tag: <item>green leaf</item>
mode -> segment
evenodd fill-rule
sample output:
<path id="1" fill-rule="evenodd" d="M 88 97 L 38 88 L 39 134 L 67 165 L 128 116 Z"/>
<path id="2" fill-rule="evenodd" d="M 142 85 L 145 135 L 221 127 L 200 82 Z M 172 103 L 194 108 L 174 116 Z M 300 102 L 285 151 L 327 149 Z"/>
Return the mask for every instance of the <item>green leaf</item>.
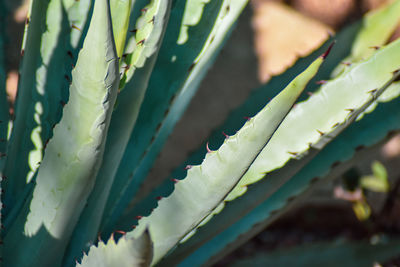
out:
<path id="1" fill-rule="evenodd" d="M 222 1 L 213 1 L 204 6 L 203 14 L 196 24 L 192 21 L 188 30 L 189 37 L 184 44 L 178 44 L 177 40 L 182 32 L 177 32 L 177 28 L 187 25 L 180 20 L 192 17 L 190 9 L 185 9 L 185 13 L 182 13 L 186 1 L 176 1 L 167 30 L 167 34 L 160 51 L 160 55 L 152 75 L 140 113 L 115 179 L 103 219 L 103 232 L 110 233 L 114 228 L 116 222 L 141 185 L 154 161 L 174 126 L 183 113 L 200 82 L 216 57 L 239 15 L 246 4 L 247 0 L 234 1 L 230 0 Z M 198 15 L 200 9 L 194 12 Z"/>
<path id="2" fill-rule="evenodd" d="M 103 241 L 100 241 L 97 246 L 92 246 L 88 254 L 83 257 L 82 262 L 75 265 L 78 267 L 130 267 L 149 266 L 152 259 L 152 242 L 149 234 L 146 230 L 142 236 L 136 239 L 123 237 L 116 242 L 112 236 L 106 245 Z"/>
<path id="3" fill-rule="evenodd" d="M 109 4 L 107 0 L 97 0 L 95 4 L 93 14 L 88 32 L 78 58 L 76 66 L 72 73 L 69 102 L 65 105 L 61 122 L 55 126 L 53 138 L 48 143 L 43 160 L 39 169 L 32 198 L 28 200 L 23 210 L 12 225 L 5 237 L 7 244 L 5 248 L 5 263 L 9 266 L 59 266 L 67 243 L 94 184 L 104 151 L 106 136 L 118 89 L 119 78 L 118 63 L 112 32 Z M 25 251 L 35 251 L 27 255 Z"/>
<path id="4" fill-rule="evenodd" d="M 51 135 L 52 128 L 60 119 L 62 108 L 60 101 L 66 101 L 63 97 L 68 89 L 68 81 L 65 77 L 71 65 L 71 60 L 67 54 L 70 28 L 66 13 L 60 0 L 51 1 L 45 0 L 32 1 L 28 16 L 22 51 L 23 56 L 20 71 L 20 78 L 18 86 L 18 95 L 15 108 L 16 117 L 14 121 L 11 137 L 7 151 L 7 156 L 3 172 L 6 177 L 11 177 L 4 184 L 6 192 L 4 198 L 7 208 L 6 213 L 12 208 L 19 198 L 23 199 L 22 194 L 27 184 L 33 177 L 42 159 L 44 145 Z"/>
<path id="5" fill-rule="evenodd" d="M 393 34 L 400 22 L 400 2 L 399 0 L 396 0 L 391 3 L 371 11 L 364 16 L 362 20 L 362 30 L 358 35 L 352 47 L 351 53 L 342 61 L 347 64 L 338 65 L 336 69 L 332 72 L 332 77 L 335 77 L 346 69 L 348 64 L 354 63 L 369 58 L 374 52 L 374 50 L 385 44 Z"/>
<path id="6" fill-rule="evenodd" d="M 304 72 L 299 75 L 280 93 L 273 99 L 255 116 L 251 119 L 234 135 L 226 139 L 224 143 L 217 151 L 209 151 L 201 165 L 193 166 L 189 169 L 186 178 L 176 184 L 174 192 L 168 197 L 161 200 L 158 207 L 147 217 L 140 220 L 137 228 L 126 235 L 136 237 L 148 228 L 154 243 L 154 256 L 153 263 L 156 263 L 186 235 L 194 229 L 214 209 L 218 206 L 243 176 L 266 145 L 309 81 L 317 72 L 325 57 L 321 56 L 310 65 Z"/>
<path id="7" fill-rule="evenodd" d="M 129 64 L 132 64 L 127 72 L 130 72 L 130 79 L 119 84 L 125 86 L 118 96 L 117 100 L 118 104 L 114 111 L 112 116 L 103 159 L 95 185 L 75 230 L 66 256 L 64 262 L 72 263 L 73 259 L 79 255 L 88 248 L 88 244 L 92 243 L 97 237 L 104 208 L 118 167 L 136 120 L 139 110 L 157 54 L 159 49 L 169 13 L 171 2 L 166 0 L 153 0 L 150 4 L 145 7 L 146 11 L 138 20 L 137 26 L 136 39 L 145 38 L 145 43 L 127 55 L 128 61 L 132 59 Z M 135 38 L 133 38 L 135 44 Z"/>
<path id="8" fill-rule="evenodd" d="M 278 217 L 285 212 L 300 198 L 307 195 L 318 178 L 324 180 L 339 176 L 341 167 L 340 163 L 349 162 L 360 149 L 374 145 L 384 138 L 392 131 L 400 129 L 400 97 L 391 101 L 379 104 L 374 112 L 365 115 L 362 120 L 356 121 L 334 140 L 330 143 L 313 159 L 276 192 L 241 219 L 227 228 L 222 232 L 193 252 L 183 262 L 183 264 L 203 264 L 209 260 L 214 261 L 233 250 L 264 229 L 273 221 Z M 213 225 L 210 223 L 199 229 L 198 233 L 193 238 L 188 240 L 188 243 L 211 230 L 206 228 Z M 184 243 L 181 245 L 184 247 L 188 244 Z M 362 149 L 359 153 L 363 153 Z"/>
<path id="9" fill-rule="evenodd" d="M 338 77 L 322 86 L 321 90 L 313 95 L 306 101 L 298 104 L 296 108 L 291 111 L 288 116 L 264 150 L 260 154 L 252 166 L 236 188 L 226 200 L 230 201 L 240 196 L 239 200 L 227 204 L 225 208 L 219 207 L 215 213 L 220 212 L 193 241 L 189 240 L 182 250 L 187 250 L 181 254 L 187 255 L 191 251 L 228 227 L 237 220 L 259 205 L 278 190 L 288 181 L 306 164 L 329 142 L 357 118 L 394 80 L 393 73 L 400 65 L 400 58 L 394 58 L 393 54 L 400 49 L 400 40 L 379 50 L 369 60 L 354 64 Z M 299 125 L 300 117 L 307 117 L 312 119 L 302 120 Z M 377 65 L 388 69 L 377 69 Z M 296 132 L 296 138 L 290 137 Z M 249 189 L 249 193 L 243 195 Z M 264 176 L 269 178 L 263 180 Z M 359 80 L 359 84 L 354 83 Z M 249 187 L 253 183 L 257 184 Z"/>

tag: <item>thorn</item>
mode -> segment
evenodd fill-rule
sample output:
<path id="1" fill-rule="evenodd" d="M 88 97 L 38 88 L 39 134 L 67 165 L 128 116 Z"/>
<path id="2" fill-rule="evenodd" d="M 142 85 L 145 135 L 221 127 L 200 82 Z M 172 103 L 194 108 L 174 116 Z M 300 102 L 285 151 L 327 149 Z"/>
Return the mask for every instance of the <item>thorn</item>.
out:
<path id="1" fill-rule="evenodd" d="M 153 18 L 147 23 L 152 23 L 154 26 L 155 20 L 155 16 L 151 17 Z"/>
<path id="2" fill-rule="evenodd" d="M 211 153 L 212 152 L 209 147 L 209 144 L 208 141 L 206 145 L 207 153 Z"/>
<path id="3" fill-rule="evenodd" d="M 68 75 L 64 75 L 64 77 L 68 82 L 72 82 L 71 81 Z"/>
<path id="4" fill-rule="evenodd" d="M 142 10 L 141 8 L 141 12 L 147 12 L 148 9 L 147 8 L 143 8 Z"/>
<path id="5" fill-rule="evenodd" d="M 246 117 L 242 117 L 248 121 L 252 120 L 251 119 L 251 117 L 250 117 L 244 116 Z"/>
<path id="6" fill-rule="evenodd" d="M 131 65 L 128 65 L 121 67 L 125 69 L 125 71 L 126 71 L 130 69 Z"/>
<path id="7" fill-rule="evenodd" d="M 134 218 L 138 220 L 142 219 L 143 216 L 137 215 L 139 216 L 137 216 Z"/>
<path id="8" fill-rule="evenodd" d="M 226 10 L 226 12 L 229 12 L 230 11 L 230 7 L 231 6 L 227 5 Z"/>
<path id="9" fill-rule="evenodd" d="M 21 52 L 21 58 L 24 54 L 24 49 L 22 49 Z"/>
<path id="10" fill-rule="evenodd" d="M 322 136 L 325 134 L 321 131 L 317 129 L 317 132 Z"/>
<path id="11" fill-rule="evenodd" d="M 134 30 L 130 30 L 130 32 L 135 33 L 137 32 L 137 29 L 132 29 Z"/>
<path id="12" fill-rule="evenodd" d="M 226 137 L 224 138 L 229 138 L 229 135 L 228 135 L 224 132 L 221 133 Z"/>
<path id="13" fill-rule="evenodd" d="M 127 233 L 121 230 L 116 230 L 115 232 L 120 234 L 124 235 Z"/>
<path id="14" fill-rule="evenodd" d="M 313 96 L 314 93 L 309 91 L 306 92 L 308 96 Z"/>
<path id="15" fill-rule="evenodd" d="M 287 153 L 288 153 L 294 156 L 297 156 L 299 154 L 296 152 L 292 152 L 288 151 Z"/>
<path id="16" fill-rule="evenodd" d="M 73 23 L 71 27 L 74 29 L 81 31 L 81 29 L 75 25 Z"/>
<path id="17" fill-rule="evenodd" d="M 174 178 L 172 178 L 171 181 L 173 181 L 175 184 L 179 182 L 179 180 Z"/>
<path id="18" fill-rule="evenodd" d="M 130 227 L 132 228 L 130 229 L 135 229 L 137 227 L 134 225 Z"/>
<path id="19" fill-rule="evenodd" d="M 67 104 L 62 100 L 60 100 L 60 103 L 62 106 L 63 107 Z M 53 128 L 54 128 L 54 127 L 53 126 Z"/>
<path id="20" fill-rule="evenodd" d="M 349 62 L 341 62 L 341 64 L 348 66 L 349 66 L 353 63 Z"/>
<path id="21" fill-rule="evenodd" d="M 164 197 L 159 196 L 155 198 L 158 200 L 159 201 Z"/>
<path id="22" fill-rule="evenodd" d="M 194 166 L 192 165 L 188 165 L 183 169 L 188 170 L 190 169 Z"/>
<path id="23" fill-rule="evenodd" d="M 373 89 L 367 92 L 373 94 L 377 92 L 377 89 Z"/>
<path id="24" fill-rule="evenodd" d="M 346 109 L 345 110 L 345 111 L 349 111 L 350 113 L 354 112 L 354 109 L 350 108 Z"/>
<path id="25" fill-rule="evenodd" d="M 30 19 L 31 18 L 27 17 L 25 23 L 27 26 L 30 22 Z"/>
<path id="26" fill-rule="evenodd" d="M 145 39 L 143 39 L 136 44 L 138 45 L 143 45 L 145 41 Z"/>
<path id="27" fill-rule="evenodd" d="M 193 62 L 189 68 L 188 67 L 188 72 L 191 72 L 195 65 L 196 65 L 195 61 L 194 64 Z"/>
<path id="28" fill-rule="evenodd" d="M 377 50 L 380 49 L 380 46 L 370 46 L 369 48 Z"/>
<path id="29" fill-rule="evenodd" d="M 325 80 L 319 80 L 321 81 L 317 81 L 316 84 L 319 85 L 325 84 L 328 82 Z"/>
<path id="30" fill-rule="evenodd" d="M 71 51 L 69 50 L 68 49 L 67 53 L 70 58 L 73 59 L 73 55 Z"/>
<path id="31" fill-rule="evenodd" d="M 326 58 L 329 54 L 333 46 L 336 42 L 337 41 L 333 41 L 328 48 L 321 56 L 323 59 L 327 59 Z"/>
<path id="32" fill-rule="evenodd" d="M 334 128 L 335 128 L 340 125 L 339 124 L 338 122 L 336 123 L 331 127 Z"/>

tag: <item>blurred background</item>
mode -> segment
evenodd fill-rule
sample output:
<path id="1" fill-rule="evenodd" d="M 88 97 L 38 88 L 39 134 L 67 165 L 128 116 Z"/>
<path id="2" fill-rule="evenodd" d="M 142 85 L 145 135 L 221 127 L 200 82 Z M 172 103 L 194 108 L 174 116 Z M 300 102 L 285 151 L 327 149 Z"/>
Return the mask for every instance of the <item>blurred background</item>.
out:
<path id="1" fill-rule="evenodd" d="M 175 128 L 150 174 L 151 179 L 160 181 L 165 178 L 193 151 L 205 141 L 213 129 L 223 122 L 230 112 L 247 98 L 252 89 L 268 81 L 269 77 L 282 73 L 300 57 L 306 56 L 343 27 L 361 18 L 363 14 L 388 1 L 382 0 L 252 0 L 242 15 L 235 30 L 192 101 L 186 113 Z M 284 216 L 275 221 L 270 227 L 222 260 L 215 266 L 230 266 L 234 261 L 253 256 L 257 251 L 287 248 L 312 242 L 333 240 L 342 237 L 353 239 L 371 240 L 382 232 L 397 234 L 400 232 L 400 173 L 400 134 L 393 133 L 388 139 L 358 155 L 357 165 L 350 161 L 344 165 L 340 174 L 317 186 L 307 199 L 298 203 Z M 8 69 L 7 90 L 10 103 L 14 102 L 17 89 L 19 56 L 28 3 L 28 1 L 10 0 L 9 5 L 13 15 L 9 20 L 9 41 L 7 47 L 7 65 Z M 380 175 L 382 180 L 386 180 L 390 186 L 378 192 L 351 187 L 351 180 L 372 175 Z M 400 256 L 382 264 L 386 266 L 400 266 Z M 400 34 L 400 27 L 392 38 L 397 38 Z M 143 188 L 142 193 L 150 189 Z"/>

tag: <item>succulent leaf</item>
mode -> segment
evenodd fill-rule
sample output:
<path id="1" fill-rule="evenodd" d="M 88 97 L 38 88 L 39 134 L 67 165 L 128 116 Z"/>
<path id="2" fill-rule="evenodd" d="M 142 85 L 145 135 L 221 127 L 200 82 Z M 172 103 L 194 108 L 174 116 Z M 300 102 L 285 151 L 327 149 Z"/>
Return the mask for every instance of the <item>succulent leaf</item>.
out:
<path id="1" fill-rule="evenodd" d="M 5 262 L 11 266 L 31 266 L 37 264 L 52 266 L 59 265 L 67 243 L 92 188 L 102 159 L 108 127 L 116 97 L 119 83 L 118 61 L 113 38 L 108 0 L 98 0 L 95 4 L 90 26 L 84 42 L 83 47 L 79 54 L 76 66 L 72 73 L 69 102 L 65 105 L 60 123 L 54 128 L 54 136 L 47 145 L 46 152 L 38 172 L 32 199 L 26 203 L 24 209 L 5 236 L 5 241 L 7 245 Z M 35 251 L 34 255 L 21 254 L 25 250 Z"/>
<path id="2" fill-rule="evenodd" d="M 317 72 L 324 58 L 321 56 L 316 60 L 302 73 L 298 76 L 279 94 L 273 99 L 255 116 L 251 119 L 234 135 L 228 138 L 218 150 L 208 152 L 201 165 L 193 166 L 189 169 L 186 178 L 176 184 L 174 192 L 168 197 L 160 200 L 159 205 L 150 215 L 140 220 L 136 229 L 126 235 L 136 237 L 148 228 L 154 243 L 154 256 L 153 263 L 157 262 L 186 235 L 190 232 L 214 209 L 221 203 L 227 194 L 231 191 L 246 172 L 260 152 L 266 145 L 309 81 Z M 173 211 L 176 216 L 171 216 Z"/>
<path id="3" fill-rule="evenodd" d="M 290 113 L 269 143 L 237 186 L 237 190 L 232 192 L 226 200 L 231 201 L 246 192 L 248 185 L 267 175 L 268 179 L 262 180 L 253 186 L 248 193 L 242 196 L 241 200 L 230 203 L 225 208 L 221 207 L 214 213 L 222 213 L 212 219 L 210 226 L 204 226 L 204 230 L 195 239 L 183 245 L 182 251 L 177 253 L 185 255 L 204 242 L 232 223 L 234 219 L 246 214 L 251 208 L 259 205 L 269 197 L 294 175 L 309 161 L 333 138 L 337 135 L 364 111 L 393 81 L 393 73 L 399 66 L 400 60 L 391 56 L 399 47 L 400 42 L 396 41 L 376 53 L 369 60 L 353 65 L 343 73 L 335 79 L 324 84 L 319 92 L 312 95 L 307 101 L 300 103 Z M 372 80 L 383 74 L 380 88 L 375 91 L 379 95 L 371 95 L 370 91 L 380 87 L 370 87 L 365 86 L 366 79 L 357 85 L 348 82 L 350 77 L 354 78 L 360 75 L 364 78 L 371 69 L 374 73 Z M 335 111 L 337 122 L 318 120 L 315 114 L 317 110 L 320 115 L 335 119 L 335 116 L 322 115 L 325 112 L 330 113 L 330 106 L 334 109 L 339 108 L 340 105 L 351 106 L 351 112 L 347 109 L 347 114 L 340 111 Z M 300 114 L 304 116 L 312 113 L 315 120 L 304 122 L 298 128 L 295 122 Z M 376 60 L 384 62 L 390 61 L 388 69 L 384 70 L 379 74 L 374 69 Z M 299 139 L 291 139 L 292 143 L 286 138 L 294 131 Z M 334 101 L 336 92 L 340 102 Z M 298 160 L 289 152 L 296 152 Z M 267 160 L 270 155 L 274 155 L 271 160 Z M 259 167 L 258 175 L 255 170 Z M 296 140 L 303 140 L 298 144 Z M 329 99 L 329 103 L 324 100 Z M 279 170 L 282 166 L 286 167 Z"/>
<path id="4" fill-rule="evenodd" d="M 391 3 L 384 5 L 381 8 L 371 11 L 364 16 L 362 20 L 362 29 L 355 39 L 350 55 L 343 59 L 343 64 L 338 65 L 336 69 L 332 73 L 331 77 L 335 77 L 346 69 L 349 64 L 368 58 L 373 54 L 375 49 L 379 49 L 382 45 L 386 44 L 400 22 L 400 16 L 397 15 L 400 13 L 400 0 L 396 0 Z"/>
<path id="5" fill-rule="evenodd" d="M 214 1 L 204 5 L 203 15 L 198 23 L 188 29 L 189 38 L 184 44 L 178 45 L 177 40 L 180 33 L 176 32 L 176 24 L 181 25 L 182 17 L 190 17 L 188 13 L 180 14 L 184 4 L 180 1 L 176 1 L 175 6 L 172 10 L 170 22 L 167 30 L 168 34 L 165 39 L 153 73 L 150 79 L 149 87 L 137 122 L 116 176 L 116 180 L 112 188 L 111 197 L 106 206 L 106 213 L 103 219 L 103 229 L 107 233 L 111 231 L 123 211 L 137 191 L 147 174 L 151 166 L 173 128 L 187 106 L 195 92 L 200 82 L 216 57 L 234 24 L 247 2 L 247 0 L 234 1 L 230 0 L 223 1 Z M 151 109 L 144 107 L 157 107 Z M 210 24 L 211 20 L 215 24 Z"/>
<path id="6" fill-rule="evenodd" d="M 67 53 L 69 36 L 68 32 L 70 28 L 65 11 L 60 0 L 53 1 L 42 0 L 38 1 L 32 1 L 28 17 L 22 51 L 23 55 L 15 110 L 16 118 L 13 123 L 13 128 L 7 154 L 5 165 L 3 172 L 5 176 L 14 178 L 7 180 L 4 185 L 6 189 L 4 198 L 8 208 L 12 208 L 18 198 L 34 175 L 42 159 L 44 143 L 50 138 L 52 126 L 57 123 L 60 118 L 62 107 L 60 102 L 68 87 L 68 81 L 65 77 L 65 72 L 70 66 Z M 51 16 L 43 15 L 52 13 Z"/>
<path id="7" fill-rule="evenodd" d="M 127 144 L 138 114 L 139 110 L 157 54 L 162 38 L 169 12 L 171 2 L 164 0 L 153 0 L 150 4 L 145 7 L 146 11 L 138 20 L 136 36 L 140 38 L 145 38 L 146 42 L 139 48 L 134 50 L 133 54 L 129 54 L 128 57 L 137 58 L 131 61 L 132 65 L 127 71 L 131 72 L 130 79 L 124 82 L 124 88 L 117 97 L 118 104 L 115 108 L 112 116 L 103 159 L 95 185 L 73 235 L 65 261 L 72 262 L 73 258 L 80 254 L 88 245 L 96 239 L 103 212 L 115 174 Z"/>
<path id="8" fill-rule="evenodd" d="M 241 127 L 243 117 L 253 115 L 264 106 L 263 99 L 272 99 L 277 93 L 277 88 L 283 88 L 286 81 L 291 80 L 300 72 L 313 62 L 312 61 L 326 50 L 328 43 L 333 43 L 330 39 L 325 45 L 307 57 L 299 60 L 292 68 L 280 75 L 272 78 L 269 83 L 253 91 L 253 93 L 244 104 L 231 114 L 224 124 L 215 130 L 208 140 L 211 146 L 215 146 L 220 145 L 224 140 L 225 137 L 220 132 L 234 132 Z M 349 53 L 353 39 L 360 27 L 359 23 L 355 23 L 338 34 L 335 38 L 338 40 L 329 57 L 328 57 L 313 81 L 321 80 L 329 76 L 332 70 L 341 62 L 341 58 L 345 57 Z M 144 198 L 130 208 L 125 211 L 124 215 L 119 220 L 117 229 L 129 229 L 131 223 L 131 219 L 138 215 L 148 215 L 150 211 L 156 207 L 156 199 L 161 196 L 164 197 L 172 193 L 173 187 L 168 179 L 160 186 L 154 190 Z M 203 144 L 199 150 L 190 157 L 174 172 L 172 177 L 184 177 L 184 172 L 185 166 L 195 163 L 200 163 L 206 150 L 206 144 Z M 319 86 L 312 81 L 307 87 L 307 91 L 313 91 Z M 303 92 L 302 98 L 308 97 L 308 94 Z"/>

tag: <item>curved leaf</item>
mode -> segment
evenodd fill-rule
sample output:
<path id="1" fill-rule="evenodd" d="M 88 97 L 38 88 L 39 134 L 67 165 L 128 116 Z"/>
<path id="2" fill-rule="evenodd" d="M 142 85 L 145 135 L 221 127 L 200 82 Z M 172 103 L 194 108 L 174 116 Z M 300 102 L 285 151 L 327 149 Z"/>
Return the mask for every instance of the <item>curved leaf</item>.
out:
<path id="1" fill-rule="evenodd" d="M 56 266 L 60 264 L 66 245 L 95 182 L 95 178 L 101 162 L 104 150 L 106 135 L 117 93 L 119 80 L 118 63 L 112 32 L 112 28 L 109 10 L 109 4 L 107 0 L 96 0 L 90 26 L 75 68 L 72 73 L 72 83 L 70 89 L 70 98 L 64 109 L 61 121 L 54 129 L 54 136 L 47 145 L 46 152 L 38 172 L 32 199 L 28 200 L 23 210 L 6 234 L 5 263 L 10 266 L 33 266 L 37 265 L 48 266 Z M 25 251 L 35 251 L 31 254 L 24 254 Z"/>
<path id="2" fill-rule="evenodd" d="M 234 135 L 226 139 L 224 143 L 217 151 L 209 151 L 201 165 L 191 166 L 185 179 L 176 184 L 174 192 L 168 197 L 160 200 L 159 205 L 150 216 L 144 218 L 139 221 L 138 227 L 126 235 L 136 237 L 148 228 L 154 243 L 154 256 L 153 263 L 157 262 L 186 235 L 190 232 L 214 209 L 221 203 L 226 196 L 235 186 L 253 163 L 255 159 L 266 145 L 309 81 L 317 72 L 325 57 L 321 56 L 316 60 L 302 73 L 298 76 L 279 94 L 273 99 L 255 116 L 251 119 Z"/>

